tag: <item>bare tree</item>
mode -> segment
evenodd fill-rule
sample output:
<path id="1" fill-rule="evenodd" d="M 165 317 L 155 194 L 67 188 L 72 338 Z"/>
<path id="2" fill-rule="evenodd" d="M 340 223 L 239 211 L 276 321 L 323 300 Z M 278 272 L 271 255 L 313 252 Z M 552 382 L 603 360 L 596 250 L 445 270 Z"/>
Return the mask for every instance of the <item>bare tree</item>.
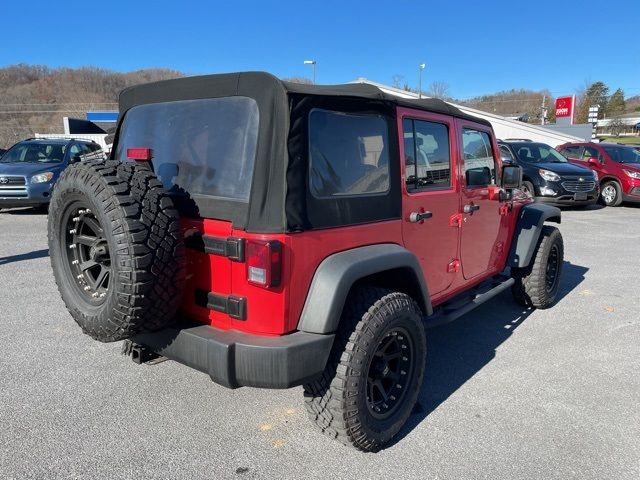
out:
<path id="1" fill-rule="evenodd" d="M 402 88 L 403 83 L 405 78 L 404 75 L 398 74 L 394 74 L 392 77 L 392 86 L 399 89 Z"/>
<path id="2" fill-rule="evenodd" d="M 617 137 L 621 135 L 620 134 L 624 132 L 627 127 L 627 124 L 620 118 L 613 118 L 608 124 L 608 128 L 611 134 Z"/>
<path id="3" fill-rule="evenodd" d="M 293 83 L 303 84 L 307 84 L 309 85 L 313 84 L 312 80 L 309 79 L 304 77 L 285 77 L 281 80 Z"/>
<path id="4" fill-rule="evenodd" d="M 444 100 L 450 100 L 449 90 L 449 86 L 446 82 L 440 81 L 433 81 L 430 85 L 428 89 L 426 94 L 427 96 Z"/>

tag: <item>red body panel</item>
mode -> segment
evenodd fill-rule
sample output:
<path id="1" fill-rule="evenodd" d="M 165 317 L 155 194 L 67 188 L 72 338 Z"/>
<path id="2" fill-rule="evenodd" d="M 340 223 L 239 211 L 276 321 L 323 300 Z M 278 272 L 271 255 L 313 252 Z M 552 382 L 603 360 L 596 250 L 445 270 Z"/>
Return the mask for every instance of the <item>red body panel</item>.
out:
<path id="1" fill-rule="evenodd" d="M 640 194 L 632 194 L 632 188 L 640 188 L 640 179 L 633 179 L 624 172 L 624 169 L 634 171 L 640 172 L 640 167 L 636 164 L 622 164 L 613 160 L 600 144 L 591 143 L 568 143 L 557 148 L 566 155 L 565 147 L 586 147 L 596 150 L 602 158 L 602 162 L 592 163 L 583 158 L 576 158 L 568 157 L 569 161 L 577 165 L 589 168 L 597 172 L 600 184 L 609 179 L 617 180 L 621 186 L 626 201 L 630 200 L 640 202 Z"/>

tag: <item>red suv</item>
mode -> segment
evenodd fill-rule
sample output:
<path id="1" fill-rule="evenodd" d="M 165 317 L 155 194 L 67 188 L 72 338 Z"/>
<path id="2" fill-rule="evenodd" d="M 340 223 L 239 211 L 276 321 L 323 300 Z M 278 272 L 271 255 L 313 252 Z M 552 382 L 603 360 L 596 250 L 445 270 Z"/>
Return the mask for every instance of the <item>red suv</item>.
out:
<path id="1" fill-rule="evenodd" d="M 640 152 L 633 147 L 615 144 L 591 142 L 587 143 L 567 143 L 557 148 L 562 154 L 575 164 L 589 167 L 597 173 L 601 187 L 600 199 L 602 203 L 608 206 L 619 206 L 623 201 L 636 203 L 640 202 Z"/>
<path id="2" fill-rule="evenodd" d="M 286 388 L 303 384 L 308 414 L 321 431 L 361 450 L 376 450 L 389 441 L 408 419 L 421 387 L 426 361 L 425 327 L 449 322 L 510 287 L 516 300 L 527 307 L 548 308 L 556 300 L 563 263 L 563 243 L 560 231 L 544 222 L 561 222 L 559 208 L 534 203 L 520 192 L 522 172 L 519 166 L 502 166 L 491 125 L 438 100 L 409 100 L 390 96 L 370 85 L 313 86 L 283 82 L 268 74 L 253 72 L 178 79 L 129 88 L 120 95 L 120 119 L 110 160 L 79 163 L 64 171 L 54 191 L 49 218 L 50 257 L 56 281 L 67 308 L 85 333 L 102 342 L 125 340 L 125 349 L 139 364 L 160 355 L 207 373 L 214 382 L 230 387 Z"/>

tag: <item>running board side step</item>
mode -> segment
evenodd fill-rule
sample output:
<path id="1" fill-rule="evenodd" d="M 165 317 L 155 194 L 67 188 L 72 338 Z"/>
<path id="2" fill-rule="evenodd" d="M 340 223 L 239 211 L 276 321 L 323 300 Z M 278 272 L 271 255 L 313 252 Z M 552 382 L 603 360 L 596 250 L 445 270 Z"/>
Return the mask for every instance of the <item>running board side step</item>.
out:
<path id="1" fill-rule="evenodd" d="M 441 306 L 435 311 L 433 315 L 424 317 L 425 327 L 429 328 L 449 323 L 464 315 L 490 299 L 496 296 L 514 284 L 514 279 L 510 277 L 500 277 L 497 284 L 496 281 L 479 285 L 473 292 L 473 296 L 467 296 L 467 300 L 452 299 Z"/>

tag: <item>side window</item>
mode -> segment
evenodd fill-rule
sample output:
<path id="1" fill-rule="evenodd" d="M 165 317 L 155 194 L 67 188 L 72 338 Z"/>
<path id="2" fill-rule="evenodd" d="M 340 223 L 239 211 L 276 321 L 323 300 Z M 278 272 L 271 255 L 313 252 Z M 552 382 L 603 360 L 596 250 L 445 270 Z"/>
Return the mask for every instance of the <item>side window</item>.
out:
<path id="1" fill-rule="evenodd" d="M 404 119 L 403 124 L 403 133 L 405 157 L 405 180 L 408 191 L 447 187 L 451 186 L 451 167 L 449 133 L 448 127 L 444 124 L 420 120 Z"/>
<path id="2" fill-rule="evenodd" d="M 589 160 L 589 158 L 596 158 L 600 161 L 602 161 L 602 155 L 595 149 L 591 147 L 585 147 L 584 150 L 582 158 L 585 162 Z"/>
<path id="3" fill-rule="evenodd" d="M 71 160 L 78 154 L 83 153 L 85 152 L 82 152 L 79 144 L 74 144 L 70 147 L 69 152 L 69 160 Z"/>
<path id="4" fill-rule="evenodd" d="M 467 187 L 482 187 L 496 184 L 496 169 L 490 137 L 487 133 L 471 129 L 465 128 L 462 135 L 463 139 L 464 165 L 466 183 Z"/>
<path id="5" fill-rule="evenodd" d="M 513 156 L 508 147 L 504 145 L 500 145 L 499 148 L 500 148 L 501 156 L 502 160 L 505 161 L 514 163 L 514 159 Z"/>
<path id="6" fill-rule="evenodd" d="M 311 193 L 318 198 L 386 193 L 390 185 L 388 139 L 388 125 L 385 117 L 368 114 L 351 114 L 321 110 L 313 110 L 309 116 L 309 141 L 310 157 L 309 180 Z"/>
<path id="7" fill-rule="evenodd" d="M 566 147 L 560 152 L 567 158 L 577 159 L 581 158 L 581 153 L 582 147 L 578 146 L 568 146 L 570 147 Z"/>

